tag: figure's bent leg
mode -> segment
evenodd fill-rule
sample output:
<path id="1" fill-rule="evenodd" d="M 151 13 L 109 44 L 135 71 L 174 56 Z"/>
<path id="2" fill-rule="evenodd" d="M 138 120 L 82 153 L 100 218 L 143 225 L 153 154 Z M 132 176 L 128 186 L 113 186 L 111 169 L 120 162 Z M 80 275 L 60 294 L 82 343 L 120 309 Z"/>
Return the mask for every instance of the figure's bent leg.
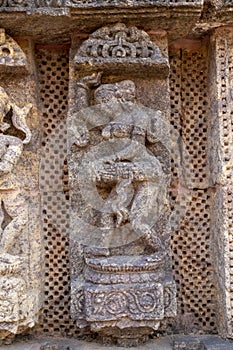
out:
<path id="1" fill-rule="evenodd" d="M 121 223 L 127 220 L 129 212 L 128 211 L 127 206 L 132 198 L 132 194 L 131 196 L 132 191 L 134 192 L 132 185 L 132 178 L 122 180 L 117 184 L 116 188 L 117 198 L 113 201 L 112 205 L 112 209 L 113 211 L 117 216 L 117 221 L 116 226 L 120 228 Z"/>
<path id="2" fill-rule="evenodd" d="M 3 202 L 4 208 L 9 216 L 13 219 L 5 228 L 2 234 L 2 237 L 0 245 L 0 252 L 5 253 L 9 253 L 10 249 L 20 235 L 23 228 L 28 221 L 28 207 L 25 200 L 18 190 L 13 192 L 9 193 L 3 197 Z"/>
<path id="3" fill-rule="evenodd" d="M 139 236 L 145 239 L 150 246 L 159 251 L 163 250 L 163 246 L 161 240 L 153 229 L 154 224 L 158 218 L 158 205 L 157 201 L 159 193 L 160 188 L 157 183 L 147 182 L 140 183 L 131 208 L 130 215 L 130 220 L 132 227 Z"/>

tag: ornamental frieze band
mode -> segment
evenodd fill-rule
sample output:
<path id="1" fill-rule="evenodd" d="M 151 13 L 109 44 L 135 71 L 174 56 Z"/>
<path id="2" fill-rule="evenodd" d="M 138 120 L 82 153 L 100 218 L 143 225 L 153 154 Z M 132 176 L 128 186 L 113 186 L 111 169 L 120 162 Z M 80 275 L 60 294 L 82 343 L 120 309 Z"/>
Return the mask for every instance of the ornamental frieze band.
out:
<path id="1" fill-rule="evenodd" d="M 112 0 L 88 0 L 86 1 L 78 0 L 19 0 L 0 0 L 0 9 L 4 10 L 30 11 L 34 9 L 44 8 L 51 9 L 61 9 L 90 8 L 113 7 Z M 184 4 L 193 6 L 200 6 L 203 4 L 202 0 L 197 0 L 190 2 L 187 0 L 183 0 L 178 2 L 171 0 L 133 0 L 127 1 L 127 3 L 123 0 L 117 0 L 114 2 L 114 6 L 124 7 L 147 6 L 151 7 L 156 6 L 172 6 L 175 4 Z"/>

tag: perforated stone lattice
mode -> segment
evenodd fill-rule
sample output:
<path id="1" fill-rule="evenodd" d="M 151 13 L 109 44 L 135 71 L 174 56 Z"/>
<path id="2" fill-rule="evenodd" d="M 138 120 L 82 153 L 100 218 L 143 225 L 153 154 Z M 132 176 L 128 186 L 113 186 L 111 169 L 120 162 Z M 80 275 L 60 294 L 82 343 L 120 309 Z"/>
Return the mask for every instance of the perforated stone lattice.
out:
<path id="1" fill-rule="evenodd" d="M 189 156 L 187 161 L 192 163 L 192 166 L 184 161 L 184 166 L 186 173 L 186 178 L 187 186 L 191 188 L 206 188 L 208 185 L 208 179 L 207 156 L 206 158 L 207 150 L 208 122 L 209 110 L 209 106 L 207 85 L 208 81 L 207 62 L 206 52 L 190 52 L 192 53 L 183 52 L 182 57 L 177 56 L 173 56 L 171 60 L 172 69 L 171 76 L 171 122 L 179 131 L 182 130 L 182 138 Z"/>
<path id="2" fill-rule="evenodd" d="M 214 296 L 214 289 L 212 285 L 210 250 L 209 213 L 211 194 L 207 189 L 206 180 L 207 114 L 208 109 L 206 80 L 207 74 L 207 61 L 205 53 L 201 52 L 183 53 L 182 58 L 175 55 L 171 57 L 171 122 L 183 135 L 194 165 L 194 185 L 190 191 L 190 202 L 185 216 L 181 222 L 180 230 L 173 232 L 172 242 L 174 275 L 176 280 L 178 292 L 178 308 L 179 314 L 191 315 L 193 328 L 200 329 L 206 332 L 215 331 Z M 40 324 L 40 330 L 47 334 L 68 335 L 80 334 L 70 317 L 69 282 L 68 212 L 69 206 L 66 167 L 66 131 L 63 123 L 67 115 L 68 87 L 68 68 L 69 64 L 68 51 L 39 50 L 37 56 L 40 84 L 41 106 L 43 111 L 42 120 L 43 129 L 41 175 L 40 181 L 42 197 L 42 214 L 45 250 L 45 302 Z M 174 190 L 171 195 L 172 203 L 174 202 L 178 177 L 178 172 L 173 161 L 173 182 Z M 61 164 L 63 168 L 63 183 L 59 178 Z M 50 142 L 51 134 L 54 142 Z M 199 186 L 200 190 L 192 190 Z"/>
<path id="3" fill-rule="evenodd" d="M 201 330 L 205 332 L 216 331 L 215 318 L 215 289 L 212 283 L 213 279 L 210 251 L 210 220 L 211 192 L 208 188 L 207 147 L 209 106 L 207 80 L 208 82 L 207 59 L 205 51 L 191 52 L 184 51 L 174 55 L 170 58 L 171 70 L 170 88 L 171 92 L 171 123 L 182 137 L 188 156 L 184 161 L 184 179 L 181 184 L 178 177 L 181 172 L 177 168 L 175 159 L 172 160 L 172 168 L 173 174 L 171 196 L 173 206 L 176 199 L 177 191 L 183 192 L 187 207 L 182 209 L 182 202 L 177 210 L 186 211 L 185 216 L 180 218 L 180 228 L 172 232 L 172 245 L 174 276 L 177 284 L 178 296 L 178 311 L 177 328 L 184 329 L 190 327 L 189 331 Z"/>
<path id="4" fill-rule="evenodd" d="M 45 299 L 43 312 L 40 327 L 43 332 L 51 335 L 55 334 L 65 336 L 74 334 L 76 330 L 74 323 L 70 318 L 70 292 L 68 225 L 69 199 L 67 183 L 68 179 L 66 159 L 67 150 L 66 139 L 66 126 L 65 122 L 67 114 L 68 96 L 69 64 L 69 51 L 63 48 L 59 51 L 49 51 L 39 50 L 37 54 L 37 58 L 40 86 L 40 93 L 42 112 L 42 127 L 43 131 L 42 142 L 42 156 L 40 176 L 40 187 L 42 203 L 42 220 L 44 236 L 45 252 Z"/>

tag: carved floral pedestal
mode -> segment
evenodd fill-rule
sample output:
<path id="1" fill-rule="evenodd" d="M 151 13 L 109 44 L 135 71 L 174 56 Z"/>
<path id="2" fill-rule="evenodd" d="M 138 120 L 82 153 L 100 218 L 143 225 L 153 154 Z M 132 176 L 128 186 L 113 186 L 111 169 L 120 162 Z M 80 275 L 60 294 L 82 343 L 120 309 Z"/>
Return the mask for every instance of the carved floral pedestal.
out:
<path id="1" fill-rule="evenodd" d="M 127 257 L 118 256 L 109 259 L 107 264 L 105 258 L 91 259 L 86 259 L 86 263 L 84 292 L 84 305 L 86 320 L 90 325 L 92 331 L 98 332 L 104 336 L 110 336 L 117 339 L 118 345 L 137 345 L 140 340 L 145 340 L 152 331 L 159 329 L 161 319 L 174 317 L 176 313 L 176 305 L 175 301 L 176 293 L 176 288 L 171 275 L 164 276 L 163 261 L 149 262 L 151 256 Z"/>

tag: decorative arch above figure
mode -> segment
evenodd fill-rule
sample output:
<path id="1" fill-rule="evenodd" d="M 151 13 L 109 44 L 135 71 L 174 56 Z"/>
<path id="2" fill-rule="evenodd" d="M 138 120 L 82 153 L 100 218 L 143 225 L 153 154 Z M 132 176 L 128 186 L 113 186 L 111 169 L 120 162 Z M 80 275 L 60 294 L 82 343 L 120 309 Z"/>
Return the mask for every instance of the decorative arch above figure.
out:
<path id="1" fill-rule="evenodd" d="M 131 75 L 142 76 L 147 76 L 148 74 L 159 77 L 166 77 L 169 73 L 169 65 L 167 57 L 163 55 L 160 49 L 156 44 L 152 42 L 149 36 L 146 32 L 134 27 L 127 27 L 125 24 L 119 23 L 111 27 L 104 27 L 91 34 L 89 38 L 81 45 L 76 54 L 74 60 L 77 69 L 83 72 L 91 72 L 99 70 L 103 70 L 112 74 L 117 73 L 130 73 Z"/>

